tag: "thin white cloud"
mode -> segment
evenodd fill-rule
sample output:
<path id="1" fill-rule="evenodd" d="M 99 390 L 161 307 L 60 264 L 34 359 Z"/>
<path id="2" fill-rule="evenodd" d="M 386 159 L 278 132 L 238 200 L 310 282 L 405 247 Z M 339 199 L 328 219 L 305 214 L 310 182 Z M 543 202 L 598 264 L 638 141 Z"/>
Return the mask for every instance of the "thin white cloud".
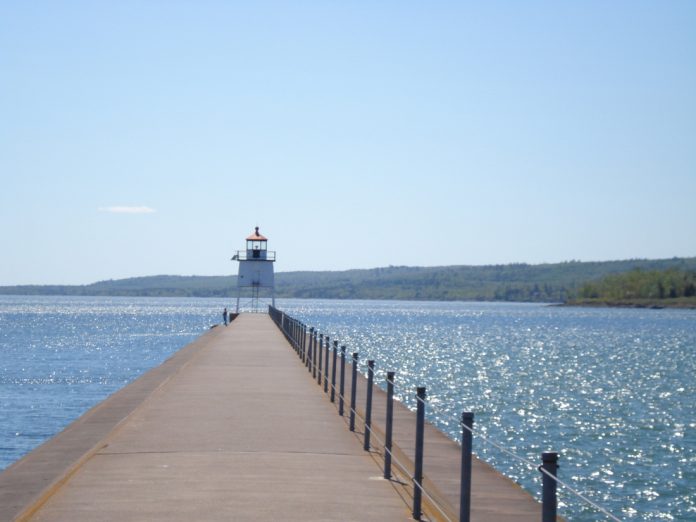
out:
<path id="1" fill-rule="evenodd" d="M 145 214 L 156 213 L 155 209 L 145 206 L 114 206 L 110 207 L 100 207 L 98 210 L 101 212 L 115 213 L 122 214 Z"/>

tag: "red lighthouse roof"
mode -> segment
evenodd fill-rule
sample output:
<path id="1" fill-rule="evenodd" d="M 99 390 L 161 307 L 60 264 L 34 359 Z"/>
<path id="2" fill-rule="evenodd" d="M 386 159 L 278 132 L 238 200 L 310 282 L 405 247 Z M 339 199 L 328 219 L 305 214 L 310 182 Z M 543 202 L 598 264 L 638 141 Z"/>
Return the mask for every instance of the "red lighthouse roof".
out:
<path id="1" fill-rule="evenodd" d="M 255 227 L 255 232 L 246 238 L 247 241 L 261 241 L 266 240 L 267 242 L 267 238 L 260 234 L 259 231 L 259 226 Z"/>

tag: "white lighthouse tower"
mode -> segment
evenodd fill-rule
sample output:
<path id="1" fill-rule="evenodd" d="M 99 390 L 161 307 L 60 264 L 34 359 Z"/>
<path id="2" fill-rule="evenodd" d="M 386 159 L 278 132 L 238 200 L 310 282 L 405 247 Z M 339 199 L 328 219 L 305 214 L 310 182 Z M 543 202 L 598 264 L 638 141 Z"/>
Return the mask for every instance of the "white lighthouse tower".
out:
<path id="1" fill-rule="evenodd" d="M 237 251 L 231 260 L 239 260 L 239 266 L 237 285 L 238 292 L 237 296 L 236 313 L 240 312 L 240 299 L 244 297 L 249 298 L 252 311 L 259 312 L 259 297 L 270 297 L 275 308 L 274 277 L 274 271 L 273 264 L 275 260 L 275 251 L 267 251 L 267 238 L 260 234 L 258 225 L 252 234 L 246 238 L 246 250 Z"/>

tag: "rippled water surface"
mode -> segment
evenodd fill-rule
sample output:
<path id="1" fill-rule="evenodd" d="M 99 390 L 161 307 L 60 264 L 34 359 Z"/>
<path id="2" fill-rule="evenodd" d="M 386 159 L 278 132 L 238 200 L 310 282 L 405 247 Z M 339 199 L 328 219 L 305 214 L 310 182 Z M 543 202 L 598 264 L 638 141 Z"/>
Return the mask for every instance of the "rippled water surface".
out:
<path id="1" fill-rule="evenodd" d="M 428 417 L 454 438 L 460 438 L 458 419 L 464 409 L 475 412 L 476 432 L 538 465 L 541 451 L 554 450 L 560 452 L 560 478 L 620 518 L 647 520 L 696 520 L 696 311 L 563 308 L 528 304 L 292 301 L 285 304 L 285 310 L 360 352 L 361 360 L 374 359 L 382 377 L 387 370 L 395 370 L 401 400 L 414 406 L 414 387 L 420 385 L 428 387 Z M 475 452 L 535 494 L 540 490 L 540 474 L 477 437 L 474 441 Z M 571 520 L 596 520 L 606 518 L 561 489 L 562 512 Z"/>
<path id="2" fill-rule="evenodd" d="M 0 296 L 0 470 L 59 431 L 87 410 L 149 369 L 159 364 L 175 351 L 197 337 L 219 319 L 223 305 L 210 300 L 48 297 Z"/>
<path id="3" fill-rule="evenodd" d="M 387 370 L 397 371 L 398 397 L 412 407 L 415 385 L 428 387 L 428 417 L 454 438 L 459 438 L 457 419 L 463 409 L 475 412 L 476 432 L 537 465 L 542 450 L 560 451 L 560 478 L 623 520 L 696 520 L 696 311 L 585 309 L 517 304 L 278 300 L 279 307 L 348 346 L 349 351 L 360 351 L 361 360 L 375 359 L 380 381 Z M 228 302 L 210 299 L 0 297 L 0 468 L 8 465 L 108 395 L 158 363 L 219 320 L 220 311 Z M 474 440 L 475 452 L 535 494 L 539 489 L 539 472 L 493 447 L 478 436 Z M 603 516 L 560 488 L 561 512 L 571 520 L 603 520 Z"/>

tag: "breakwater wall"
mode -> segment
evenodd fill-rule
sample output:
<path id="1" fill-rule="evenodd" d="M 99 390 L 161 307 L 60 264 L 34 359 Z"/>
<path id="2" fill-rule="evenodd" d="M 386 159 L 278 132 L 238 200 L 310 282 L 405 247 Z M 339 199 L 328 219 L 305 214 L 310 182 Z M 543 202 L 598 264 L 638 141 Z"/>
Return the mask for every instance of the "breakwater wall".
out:
<path id="1" fill-rule="evenodd" d="M 544 451 L 536 463 L 515 454 L 474 430 L 474 412 L 463 410 L 456 421 L 462 431 L 459 445 L 450 440 L 446 459 L 441 459 L 440 452 L 448 445 L 441 442 L 444 435 L 428 423 L 423 423 L 425 411 L 429 408 L 426 389 L 420 387 L 412 389 L 416 402 L 416 410 L 410 431 L 401 429 L 398 446 L 394 447 L 392 435 L 393 424 L 395 371 L 388 371 L 381 387 L 375 386 L 375 361 L 361 361 L 357 350 L 348 355 L 346 346 L 339 346 L 339 342 L 279 310 L 271 308 L 269 312 L 278 326 L 283 330 L 301 360 L 332 402 L 337 401 L 338 415 L 348 415 L 350 429 L 355 430 L 356 417 L 365 450 L 372 449 L 383 459 L 384 476 L 389 478 L 395 459 L 403 480 L 413 483 L 414 493 L 413 516 L 418 514 L 423 496 L 440 515 L 448 520 L 483 520 L 499 505 L 501 493 L 512 483 L 516 489 L 520 487 L 510 480 L 506 488 L 500 481 L 487 482 L 493 474 L 498 475 L 489 465 L 472 455 L 474 434 L 481 442 L 491 445 L 533 469 L 538 470 L 539 476 L 541 504 L 529 509 L 529 516 L 548 522 L 562 519 L 558 515 L 557 489 L 563 486 L 565 494 L 585 503 L 597 512 L 599 516 L 611 520 L 620 520 L 558 478 L 558 452 Z M 352 388 L 358 374 L 358 399 Z M 517 498 L 518 508 L 527 503 Z M 397 403 L 396 409 L 407 409 L 402 404 Z M 380 410 L 375 417 L 374 409 Z M 360 396 L 362 387 L 366 391 Z"/>
<path id="2" fill-rule="evenodd" d="M 464 411 L 462 427 L 463 448 L 425 420 L 428 391 L 421 387 L 413 391 L 417 398 L 417 410 L 415 414 L 393 398 L 395 372 L 388 372 L 384 391 L 374 381 L 375 361 L 364 361 L 365 374 L 360 369 L 360 356 L 358 351 L 347 354 L 347 346 L 340 346 L 339 342 L 277 309 L 269 308 L 269 314 L 284 333 L 307 370 L 308 374 L 336 406 L 337 414 L 345 417 L 349 429 L 362 438 L 363 449 L 379 455 L 382 461 L 384 477 L 407 483 L 412 487 L 412 517 L 419 518 L 423 509 L 442 520 L 492 520 L 547 521 L 556 520 L 554 491 L 555 483 L 547 490 L 547 511 L 518 485 L 471 454 L 472 416 Z"/>

